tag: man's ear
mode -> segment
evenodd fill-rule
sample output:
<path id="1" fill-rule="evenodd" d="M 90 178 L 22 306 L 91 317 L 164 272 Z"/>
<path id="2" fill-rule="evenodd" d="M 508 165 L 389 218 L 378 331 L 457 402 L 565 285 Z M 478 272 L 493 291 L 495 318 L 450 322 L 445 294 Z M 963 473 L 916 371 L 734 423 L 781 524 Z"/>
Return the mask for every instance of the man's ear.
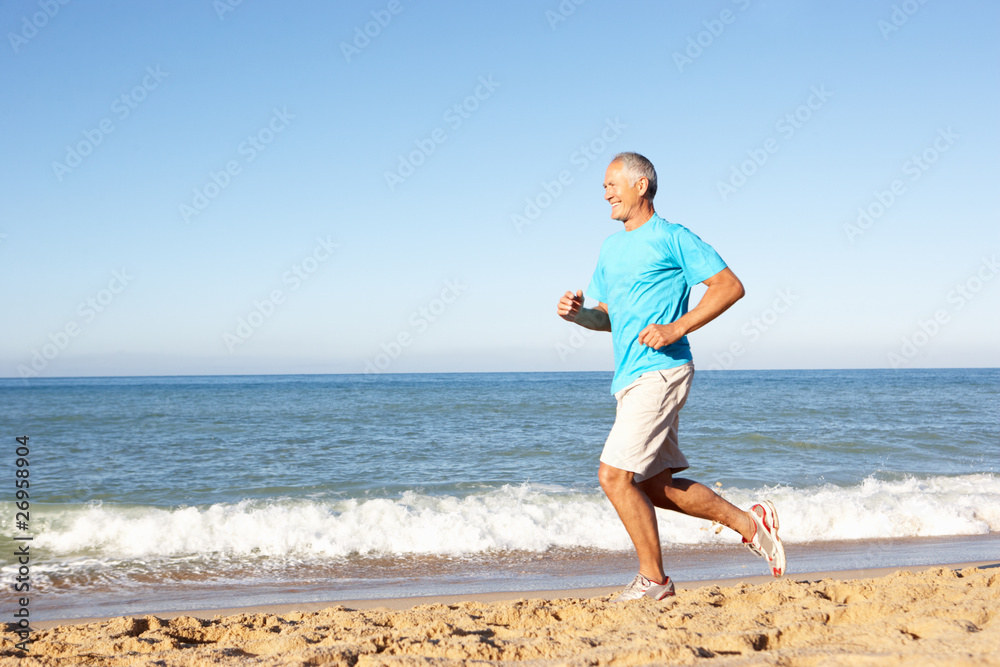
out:
<path id="1" fill-rule="evenodd" d="M 644 196 L 648 190 L 649 184 L 649 180 L 644 177 L 640 177 L 636 183 L 638 189 L 638 193 L 640 196 Z"/>

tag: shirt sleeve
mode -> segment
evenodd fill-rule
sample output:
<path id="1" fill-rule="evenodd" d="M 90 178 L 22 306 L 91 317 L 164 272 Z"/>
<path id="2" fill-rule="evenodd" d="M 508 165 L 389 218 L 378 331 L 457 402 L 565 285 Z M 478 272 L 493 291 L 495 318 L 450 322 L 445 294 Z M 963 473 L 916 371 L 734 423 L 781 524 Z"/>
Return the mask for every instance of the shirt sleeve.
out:
<path id="1" fill-rule="evenodd" d="M 692 287 L 713 276 L 727 267 L 726 263 L 713 248 L 688 229 L 680 225 L 676 225 L 667 239 L 667 249 L 682 270 L 687 284 Z"/>

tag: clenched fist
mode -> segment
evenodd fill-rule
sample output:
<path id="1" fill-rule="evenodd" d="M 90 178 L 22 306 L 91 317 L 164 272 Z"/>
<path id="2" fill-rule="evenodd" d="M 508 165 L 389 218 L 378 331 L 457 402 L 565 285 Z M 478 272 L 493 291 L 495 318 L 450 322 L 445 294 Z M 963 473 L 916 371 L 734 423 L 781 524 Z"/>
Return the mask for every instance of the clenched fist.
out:
<path id="1" fill-rule="evenodd" d="M 575 295 L 570 291 L 566 292 L 559 301 L 557 309 L 557 314 L 564 319 L 571 322 L 575 322 L 583 308 L 584 298 L 582 290 L 578 290 Z"/>

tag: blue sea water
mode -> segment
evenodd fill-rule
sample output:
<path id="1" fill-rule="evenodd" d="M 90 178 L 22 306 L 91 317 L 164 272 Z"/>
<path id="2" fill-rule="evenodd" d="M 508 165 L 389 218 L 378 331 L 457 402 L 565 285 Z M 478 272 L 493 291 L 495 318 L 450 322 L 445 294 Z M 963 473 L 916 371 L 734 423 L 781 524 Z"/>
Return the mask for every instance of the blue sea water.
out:
<path id="1" fill-rule="evenodd" d="M 610 583 L 594 564 L 628 557 L 630 542 L 596 482 L 597 458 L 615 415 L 609 373 L 487 373 L 460 374 L 91 378 L 0 380 L 0 445 L 10 453 L 0 470 L 13 490 L 15 436 L 30 436 L 31 521 L 27 532 L 16 529 L 14 500 L 0 502 L 4 535 L 32 535 L 32 588 L 46 613 L 77 615 L 85 596 L 88 610 L 135 611 L 140 600 L 167 599 L 189 606 L 325 599 L 366 591 L 403 595 L 510 587 L 552 588 Z M 996 537 L 1000 522 L 1000 369 L 751 371 L 699 372 L 681 419 L 681 442 L 693 468 L 684 474 L 710 485 L 742 507 L 766 495 L 779 506 L 786 549 L 834 543 L 837 553 L 870 552 L 872 542 L 961 535 Z M 713 554 L 739 539 L 696 519 L 661 513 L 661 534 L 668 554 Z M 379 582 L 390 573 L 406 572 L 416 588 L 388 591 Z M 2 561 L 5 583 L 12 583 L 17 563 L 7 554 Z M 970 561 L 998 544 L 989 540 L 969 552 Z"/>

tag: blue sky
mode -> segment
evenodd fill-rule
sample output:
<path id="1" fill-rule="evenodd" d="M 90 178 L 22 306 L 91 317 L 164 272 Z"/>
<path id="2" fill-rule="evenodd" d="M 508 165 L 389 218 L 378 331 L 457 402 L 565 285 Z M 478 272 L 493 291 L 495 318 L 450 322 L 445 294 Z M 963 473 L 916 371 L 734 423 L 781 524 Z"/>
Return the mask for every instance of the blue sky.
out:
<path id="1" fill-rule="evenodd" d="M 747 287 L 747 296 L 719 319 L 690 337 L 698 367 L 716 369 L 999 366 L 1000 130 L 1000 5 L 990 2 L 793 2 L 789 1 L 436 3 L 380 0 L 357 3 L 212 1 L 105 3 L 14 0 L 0 8 L 3 148 L 0 230 L 0 376 L 35 376 L 611 369 L 609 338 L 586 334 L 554 315 L 562 291 L 586 289 L 602 239 L 620 229 L 603 200 L 602 172 L 615 151 L 636 150 L 652 159 L 659 174 L 656 211 L 713 244 Z"/>

